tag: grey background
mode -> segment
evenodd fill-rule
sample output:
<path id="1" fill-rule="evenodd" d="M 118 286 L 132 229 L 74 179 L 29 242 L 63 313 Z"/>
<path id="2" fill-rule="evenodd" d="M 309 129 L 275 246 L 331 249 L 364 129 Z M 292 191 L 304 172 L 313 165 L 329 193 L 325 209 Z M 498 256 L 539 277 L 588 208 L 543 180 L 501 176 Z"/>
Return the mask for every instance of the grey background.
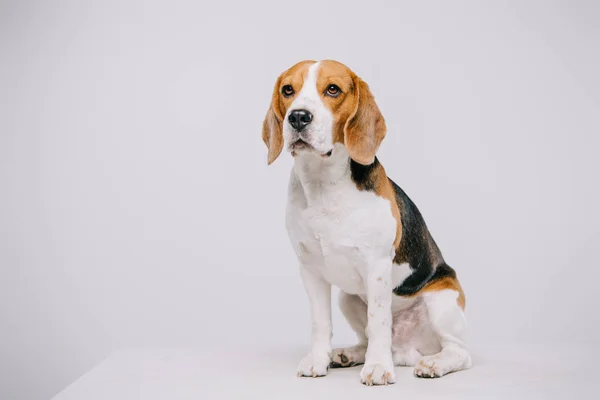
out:
<path id="1" fill-rule="evenodd" d="M 465 289 L 473 343 L 578 343 L 598 346 L 598 264 L 596 250 L 600 224 L 598 174 L 600 64 L 599 3 L 592 1 L 392 1 L 287 2 L 262 0 L 249 2 L 35 2 L 0 2 L 0 397 L 4 399 L 47 399 L 116 349 L 126 347 L 189 347 L 275 344 L 305 347 L 309 338 L 308 306 L 283 224 L 287 179 L 292 160 L 286 153 L 268 169 L 260 131 L 275 79 L 283 70 L 299 60 L 331 58 L 346 63 L 370 84 L 390 129 L 378 155 L 391 176 L 415 200 L 449 263 L 456 268 Z M 353 343 L 354 336 L 335 308 L 334 344 Z"/>

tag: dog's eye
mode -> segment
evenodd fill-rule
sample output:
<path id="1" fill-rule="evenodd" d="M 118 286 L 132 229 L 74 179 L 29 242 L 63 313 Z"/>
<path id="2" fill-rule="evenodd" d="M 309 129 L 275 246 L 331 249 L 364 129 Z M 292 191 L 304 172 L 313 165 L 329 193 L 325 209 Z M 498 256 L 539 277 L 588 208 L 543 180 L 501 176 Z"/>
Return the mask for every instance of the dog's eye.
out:
<path id="1" fill-rule="evenodd" d="M 290 85 L 284 85 L 281 90 L 282 94 L 286 97 L 290 97 L 291 96 L 295 93 L 293 87 Z"/>
<path id="2" fill-rule="evenodd" d="M 331 97 L 337 97 L 341 93 L 341 89 L 336 85 L 334 84 L 332 84 L 327 87 L 325 94 Z"/>

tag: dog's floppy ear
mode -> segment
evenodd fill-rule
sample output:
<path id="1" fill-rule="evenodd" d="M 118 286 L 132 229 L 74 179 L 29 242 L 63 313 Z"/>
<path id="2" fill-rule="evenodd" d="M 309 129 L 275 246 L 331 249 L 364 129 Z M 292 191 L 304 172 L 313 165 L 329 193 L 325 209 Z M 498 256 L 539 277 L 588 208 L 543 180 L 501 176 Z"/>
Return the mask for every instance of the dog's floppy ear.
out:
<path id="1" fill-rule="evenodd" d="M 279 88 L 281 81 L 281 75 L 277 80 L 274 89 L 270 106 L 267 112 L 265 119 L 263 123 L 262 138 L 268 149 L 268 158 L 267 160 L 269 165 L 278 157 L 282 150 L 283 146 L 282 124 L 283 118 L 280 110 L 279 101 Z"/>
<path id="2" fill-rule="evenodd" d="M 344 129 L 344 142 L 350 156 L 354 161 L 364 165 L 369 165 L 374 162 L 375 154 L 386 133 L 386 126 L 384 118 L 380 111 L 368 86 L 363 80 L 356 76 L 353 78 L 354 82 L 356 100 L 355 109 L 346 122 Z"/>

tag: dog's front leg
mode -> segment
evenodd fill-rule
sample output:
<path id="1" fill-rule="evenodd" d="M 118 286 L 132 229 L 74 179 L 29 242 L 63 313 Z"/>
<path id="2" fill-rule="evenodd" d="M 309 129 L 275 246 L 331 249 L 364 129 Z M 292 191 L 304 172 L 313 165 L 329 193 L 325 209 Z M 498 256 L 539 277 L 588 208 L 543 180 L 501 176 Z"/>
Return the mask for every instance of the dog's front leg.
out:
<path id="1" fill-rule="evenodd" d="M 392 293 L 392 278 L 391 274 L 392 264 L 392 259 L 384 259 L 370 263 L 365 278 L 368 312 L 367 334 L 368 338 L 368 346 L 364 366 L 361 372 L 361 382 L 367 385 L 380 385 L 395 383 L 395 374 L 391 348 L 392 336 L 392 315 L 391 311 Z"/>
<path id="2" fill-rule="evenodd" d="M 301 274 L 306 291 L 310 301 L 312 324 L 312 335 L 310 352 L 301 362 L 298 368 L 298 376 L 309 376 L 313 377 L 326 376 L 330 362 L 332 329 L 331 316 L 331 285 L 318 273 L 306 266 L 301 265 Z"/>

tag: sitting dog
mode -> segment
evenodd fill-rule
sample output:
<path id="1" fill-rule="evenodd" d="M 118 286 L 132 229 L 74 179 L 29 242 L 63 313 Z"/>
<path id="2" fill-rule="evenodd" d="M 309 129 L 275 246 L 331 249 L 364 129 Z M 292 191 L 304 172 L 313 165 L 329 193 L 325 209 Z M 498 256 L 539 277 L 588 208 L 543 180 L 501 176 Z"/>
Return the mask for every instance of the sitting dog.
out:
<path id="1" fill-rule="evenodd" d="M 396 382 L 394 365 L 413 366 L 416 377 L 432 378 L 470 367 L 471 361 L 466 345 L 465 297 L 454 270 L 445 262 L 418 209 L 401 188 L 390 179 L 375 154 L 386 133 L 386 123 L 367 84 L 342 63 L 327 61 L 302 61 L 281 74 L 277 80 L 263 126 L 262 138 L 268 149 L 268 164 L 273 163 L 284 147 L 295 157 L 289 184 L 286 217 L 286 228 L 299 262 L 301 275 L 310 303 L 312 323 L 311 350 L 298 367 L 298 376 L 317 377 L 327 375 L 329 367 L 346 367 L 364 363 L 359 377 L 365 385 L 382 385 Z M 359 343 L 352 347 L 332 350 L 331 285 L 339 286 L 341 311 L 359 338 Z"/>

